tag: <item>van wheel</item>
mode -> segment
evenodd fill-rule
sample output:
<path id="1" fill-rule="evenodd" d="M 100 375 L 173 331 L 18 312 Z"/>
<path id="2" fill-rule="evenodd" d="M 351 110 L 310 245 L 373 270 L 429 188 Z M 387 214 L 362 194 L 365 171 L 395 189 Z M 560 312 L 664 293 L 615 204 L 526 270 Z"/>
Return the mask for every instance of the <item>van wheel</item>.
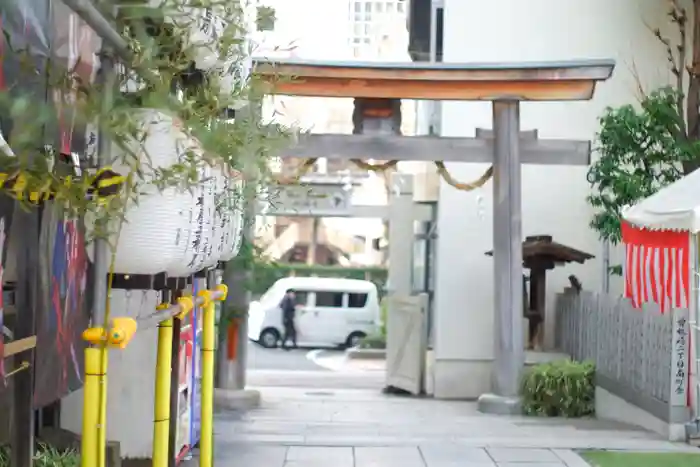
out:
<path id="1" fill-rule="evenodd" d="M 346 347 L 351 348 L 357 347 L 360 343 L 362 339 L 366 337 L 366 334 L 362 332 L 354 332 L 350 334 L 346 340 Z"/>
<path id="2" fill-rule="evenodd" d="M 276 329 L 272 328 L 267 328 L 262 331 L 258 341 L 261 346 L 265 348 L 276 348 L 280 339 L 280 334 Z"/>

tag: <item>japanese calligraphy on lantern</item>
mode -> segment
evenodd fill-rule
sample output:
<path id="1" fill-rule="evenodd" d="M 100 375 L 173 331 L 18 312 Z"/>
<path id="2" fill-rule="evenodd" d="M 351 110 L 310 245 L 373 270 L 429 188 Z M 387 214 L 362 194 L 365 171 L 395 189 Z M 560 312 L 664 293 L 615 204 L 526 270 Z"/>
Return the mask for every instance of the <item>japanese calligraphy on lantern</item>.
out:
<path id="1" fill-rule="evenodd" d="M 689 315 L 687 309 L 674 309 L 673 314 L 672 358 L 671 361 L 671 385 L 670 402 L 672 406 L 686 406 L 688 401 L 688 390 L 689 374 L 688 369 L 689 341 L 689 326 L 688 319 Z"/>

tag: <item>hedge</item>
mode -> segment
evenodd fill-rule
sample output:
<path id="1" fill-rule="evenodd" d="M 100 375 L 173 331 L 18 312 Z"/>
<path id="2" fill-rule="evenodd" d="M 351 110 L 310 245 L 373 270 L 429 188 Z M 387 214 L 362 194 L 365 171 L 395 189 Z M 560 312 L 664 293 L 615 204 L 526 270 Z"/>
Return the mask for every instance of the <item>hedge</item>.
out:
<path id="1" fill-rule="evenodd" d="M 595 365 L 590 362 L 577 362 L 569 360 L 562 360 L 534 366 L 527 370 L 522 380 L 521 391 L 523 410 L 526 415 L 576 418 L 595 414 Z"/>

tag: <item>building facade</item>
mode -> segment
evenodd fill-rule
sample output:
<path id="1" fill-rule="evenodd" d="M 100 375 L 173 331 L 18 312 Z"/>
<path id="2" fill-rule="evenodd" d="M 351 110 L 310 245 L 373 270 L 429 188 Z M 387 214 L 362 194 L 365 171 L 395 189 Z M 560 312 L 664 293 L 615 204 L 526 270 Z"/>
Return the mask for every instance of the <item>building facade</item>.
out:
<path id="1" fill-rule="evenodd" d="M 617 106 L 638 102 L 640 86 L 648 91 L 671 82 L 664 48 L 649 29 L 659 27 L 664 35 L 677 41 L 677 33 L 667 19 L 665 2 L 654 0 L 572 0 L 564 2 L 555 0 L 490 0 L 486 2 L 468 2 L 461 0 L 444 0 L 443 61 L 448 62 L 511 62 L 611 58 L 618 62 L 613 78 L 599 86 L 592 102 L 523 103 L 521 109 L 521 130 L 538 129 L 540 138 L 594 139 L 598 126 L 598 118 L 607 106 Z M 459 191 L 442 182 L 439 191 L 440 206 L 438 219 L 437 276 L 433 349 L 428 377 L 438 398 L 475 398 L 490 390 L 492 361 L 494 356 L 493 259 L 483 254 L 492 249 L 492 184 L 471 192 Z M 585 264 L 558 268 L 548 274 L 548 311 L 553 308 L 554 296 L 568 284 L 568 275 L 575 274 L 587 290 L 599 290 L 604 270 L 600 258 L 602 249 L 597 234 L 588 227 L 593 213 L 586 200 L 590 189 L 586 177 L 588 167 L 528 165 L 522 168 L 522 213 L 523 235 L 552 235 L 554 240 L 595 255 L 596 259 Z M 440 131 L 443 136 L 474 136 L 475 128 L 491 128 L 492 112 L 490 104 L 478 102 L 444 102 L 441 107 Z M 483 164 L 451 163 L 448 168 L 456 178 L 466 182 L 478 178 L 488 166 Z M 544 344 L 552 344 L 553 321 L 548 321 Z"/>
<path id="2" fill-rule="evenodd" d="M 345 61 L 407 61 L 408 30 L 406 26 L 407 0 L 305 0 L 294 2 L 279 0 L 264 0 L 265 5 L 275 10 L 276 21 L 273 29 L 257 33 L 256 56 Z M 335 218 L 317 219 L 270 217 L 258 219 L 258 237 L 270 252 L 283 255 L 274 259 L 326 264 L 376 265 L 384 258 L 373 246 L 375 240 L 385 235 L 383 222 L 378 219 L 355 219 Z M 275 96 L 268 101 L 268 118 L 307 132 L 320 133 L 347 134 L 353 133 L 353 99 Z M 350 161 L 327 159 L 320 155 L 312 170 L 317 176 L 341 177 L 353 186 L 353 203 L 361 205 L 385 205 L 387 201 L 386 182 L 383 176 L 359 168 Z M 402 132 L 412 134 L 415 127 L 415 107 L 411 101 L 403 105 Z M 277 162 L 280 172 L 287 176 L 295 174 L 299 160 L 285 159 Z M 314 246 L 317 231 L 322 237 L 336 239 L 338 244 Z M 288 228 L 295 224 L 299 225 L 294 230 Z"/>

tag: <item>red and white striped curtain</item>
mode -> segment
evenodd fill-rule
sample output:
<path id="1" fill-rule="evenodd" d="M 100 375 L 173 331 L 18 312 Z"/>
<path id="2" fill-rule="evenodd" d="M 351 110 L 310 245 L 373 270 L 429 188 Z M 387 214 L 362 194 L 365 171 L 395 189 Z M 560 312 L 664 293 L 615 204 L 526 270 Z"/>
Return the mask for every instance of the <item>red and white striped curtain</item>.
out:
<path id="1" fill-rule="evenodd" d="M 626 249 L 626 257 L 624 265 L 625 297 L 630 298 L 634 307 L 641 307 L 643 303 L 653 302 L 658 304 L 662 313 L 673 308 L 687 308 L 689 304 L 690 283 L 689 248 L 690 234 L 686 232 L 668 231 L 652 231 L 638 228 L 622 221 L 622 239 Z"/>

